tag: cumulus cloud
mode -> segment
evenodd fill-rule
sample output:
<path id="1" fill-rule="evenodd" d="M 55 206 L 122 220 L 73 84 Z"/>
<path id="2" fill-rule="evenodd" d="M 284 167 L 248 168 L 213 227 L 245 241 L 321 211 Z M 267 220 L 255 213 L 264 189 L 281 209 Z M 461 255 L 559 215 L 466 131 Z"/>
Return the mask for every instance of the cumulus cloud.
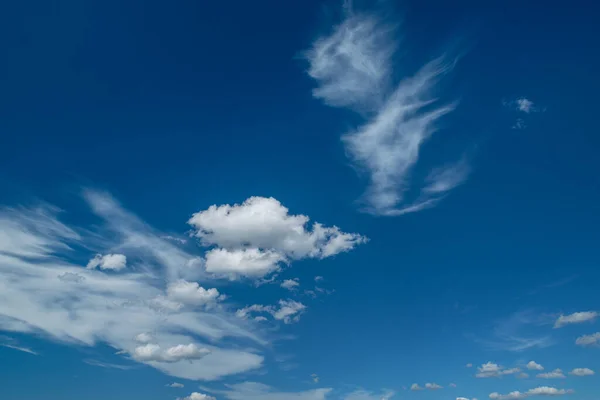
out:
<path id="1" fill-rule="evenodd" d="M 136 347 L 132 355 L 134 359 L 141 361 L 151 361 L 169 363 L 173 363 L 184 360 L 198 360 L 210 354 L 210 350 L 200 347 L 193 343 L 184 345 L 180 344 L 163 350 L 159 345 L 150 343 L 145 345 Z"/>
<path id="2" fill-rule="evenodd" d="M 592 370 L 588 368 L 576 368 L 569 372 L 570 375 L 579 376 L 590 376 L 595 374 L 596 373 Z"/>
<path id="3" fill-rule="evenodd" d="M 183 280 L 179 280 L 171 283 L 167 286 L 167 296 L 172 300 L 186 305 L 201 306 L 211 305 L 217 302 L 220 296 L 219 291 L 214 288 L 206 289 L 202 287 L 196 282 L 190 282 Z"/>
<path id="4" fill-rule="evenodd" d="M 342 138 L 348 156 L 357 168 L 366 171 L 369 177 L 369 185 L 363 197 L 364 211 L 380 215 L 400 215 L 432 207 L 448 192 L 463 182 L 469 173 L 469 168 L 465 160 L 433 171 L 414 200 L 408 200 L 406 194 L 411 189 L 410 178 L 424 144 L 437 129 L 440 118 L 454 110 L 454 104 L 441 104 L 432 96 L 432 92 L 439 80 L 452 69 L 453 64 L 441 57 L 426 64 L 413 75 L 395 81 L 397 71 L 391 63 L 397 52 L 396 27 L 387 25 L 375 15 L 348 12 L 343 20 L 331 33 L 316 40 L 305 55 L 309 63 L 308 74 L 317 84 L 312 95 L 330 106 L 350 109 L 360 114 L 366 122 L 355 130 L 346 134 Z"/>
<path id="5" fill-rule="evenodd" d="M 594 321 L 600 314 L 595 311 L 586 311 L 582 312 L 577 312 L 567 315 L 560 315 L 554 324 L 554 328 L 560 328 L 570 324 L 577 324 Z"/>
<path id="6" fill-rule="evenodd" d="M 565 376 L 562 370 L 558 368 L 554 370 L 546 373 L 541 373 L 536 375 L 536 377 L 546 379 L 552 379 L 565 378 Z"/>
<path id="7" fill-rule="evenodd" d="M 415 391 L 423 390 L 424 389 L 417 384 L 418 383 L 413 383 L 410 388 L 410 390 Z"/>
<path id="8" fill-rule="evenodd" d="M 306 306 L 299 302 L 292 300 L 279 300 L 277 307 L 271 305 L 267 306 L 257 304 L 245 307 L 237 310 L 236 314 L 239 318 L 246 319 L 251 315 L 255 313 L 269 313 L 274 319 L 282 321 L 287 324 L 298 322 L 301 315 L 305 310 Z"/>
<path id="9" fill-rule="evenodd" d="M 596 346 L 600 344 L 600 332 L 598 332 L 588 335 L 584 335 L 577 338 L 575 342 L 576 344 L 577 345 L 586 347 L 587 346 Z"/>
<path id="10" fill-rule="evenodd" d="M 190 395 L 183 398 L 178 398 L 178 400 L 216 400 L 216 398 L 215 397 L 204 394 L 198 392 L 194 392 L 190 394 Z"/>
<path id="11" fill-rule="evenodd" d="M 500 365 L 496 364 L 492 362 L 488 362 L 481 365 L 478 369 L 476 376 L 478 378 L 500 377 L 500 376 L 516 374 L 520 372 L 520 368 L 512 368 L 508 369 Z"/>
<path id="12" fill-rule="evenodd" d="M 433 390 L 438 390 L 443 388 L 443 387 L 435 383 L 426 383 L 425 386 L 426 389 Z"/>
<path id="13" fill-rule="evenodd" d="M 103 270 L 107 270 L 120 271 L 126 267 L 126 256 L 122 254 L 107 254 L 105 255 L 97 254 L 88 262 L 87 267 L 89 269 L 99 268 Z"/>
<path id="14" fill-rule="evenodd" d="M 531 361 L 527 363 L 526 367 L 530 370 L 536 370 L 540 371 L 545 369 L 544 368 L 541 364 L 535 362 L 535 361 Z"/>
<path id="15" fill-rule="evenodd" d="M 280 286 L 283 288 L 290 290 L 292 290 L 296 289 L 299 285 L 298 279 L 287 279 L 282 282 Z"/>
<path id="16" fill-rule="evenodd" d="M 326 227 L 316 222 L 308 229 L 309 218 L 304 215 L 292 215 L 287 208 L 274 198 L 252 197 L 240 204 L 212 206 L 205 210 L 194 214 L 188 222 L 194 229 L 193 234 L 206 246 L 217 246 L 206 254 L 206 270 L 211 273 L 227 276 L 231 279 L 242 277 L 260 278 L 280 269 L 281 264 L 305 258 L 314 258 L 323 259 L 352 249 L 357 245 L 367 242 L 367 238 L 358 234 L 342 232 L 338 227 Z"/>
<path id="17" fill-rule="evenodd" d="M 493 400 L 515 400 L 522 399 L 527 397 L 536 396 L 558 396 L 573 393 L 573 390 L 569 389 L 558 389 L 553 387 L 541 386 L 524 392 L 514 391 L 509 393 L 505 395 L 500 394 L 496 392 L 490 394 L 489 398 Z"/>

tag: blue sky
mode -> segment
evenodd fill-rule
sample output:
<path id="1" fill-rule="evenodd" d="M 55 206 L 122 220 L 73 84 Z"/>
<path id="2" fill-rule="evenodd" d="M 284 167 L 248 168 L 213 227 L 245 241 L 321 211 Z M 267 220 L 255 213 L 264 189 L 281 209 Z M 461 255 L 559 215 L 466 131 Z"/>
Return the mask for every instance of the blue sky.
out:
<path id="1" fill-rule="evenodd" d="M 0 9 L 0 75 L 0 309 L 0 398 L 7 399 L 282 400 L 478 399 L 509 400 L 546 396 L 594 400 L 600 366 L 600 321 L 598 237 L 600 190 L 596 112 L 600 62 L 593 6 L 502 1 L 361 2 L 357 1 L 249 2 L 65 1 L 52 4 L 34 0 L 3 4 Z"/>

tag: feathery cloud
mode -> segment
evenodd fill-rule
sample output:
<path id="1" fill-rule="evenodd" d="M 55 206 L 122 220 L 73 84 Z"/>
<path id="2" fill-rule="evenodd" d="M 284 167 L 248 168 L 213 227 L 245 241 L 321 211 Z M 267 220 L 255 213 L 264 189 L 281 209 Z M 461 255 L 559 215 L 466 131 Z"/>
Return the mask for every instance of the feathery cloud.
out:
<path id="1" fill-rule="evenodd" d="M 215 393 L 221 395 L 225 398 L 231 400 L 326 400 L 327 396 L 333 390 L 330 388 L 321 388 L 298 392 L 282 392 L 262 383 L 246 381 L 241 383 L 226 385 L 228 389 L 226 390 L 212 391 Z"/>
<path id="2" fill-rule="evenodd" d="M 436 130 L 440 118 L 454 110 L 454 104 L 441 104 L 431 94 L 438 81 L 452 69 L 452 64 L 441 57 L 426 64 L 412 76 L 406 76 L 398 82 L 393 79 L 395 72 L 392 61 L 397 52 L 396 27 L 386 24 L 374 14 L 355 13 L 349 10 L 344 19 L 329 35 L 319 38 L 305 54 L 309 64 L 308 75 L 316 81 L 317 85 L 312 95 L 329 106 L 349 109 L 358 113 L 365 119 L 365 123 L 354 131 L 345 134 L 342 138 L 348 156 L 356 167 L 367 172 L 369 176 L 369 185 L 362 199 L 365 205 L 363 211 L 379 215 L 400 215 L 425 209 L 434 206 L 449 191 L 463 182 L 470 172 L 465 159 L 432 172 L 415 200 L 407 200 L 406 192 L 411 188 L 410 175 L 418 161 L 422 146 Z"/>
<path id="3" fill-rule="evenodd" d="M 598 332 L 588 335 L 584 335 L 577 338 L 575 342 L 576 344 L 577 345 L 586 347 L 587 346 L 596 346 L 600 344 L 600 332 Z"/>

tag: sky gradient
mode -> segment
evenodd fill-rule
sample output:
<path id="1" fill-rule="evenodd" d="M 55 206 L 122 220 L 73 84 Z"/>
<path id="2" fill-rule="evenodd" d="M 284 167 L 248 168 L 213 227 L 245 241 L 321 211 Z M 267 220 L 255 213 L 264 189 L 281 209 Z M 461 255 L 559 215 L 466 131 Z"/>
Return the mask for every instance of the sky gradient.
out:
<path id="1" fill-rule="evenodd" d="M 30 0 L 0 5 L 0 46 L 5 56 L 0 66 L 0 265 L 0 399 L 178 400 L 437 400 L 512 400 L 544 396 L 597 400 L 600 365 L 600 258 L 597 251 L 600 221 L 600 164 L 596 117 L 599 68 L 597 7 L 500 1 L 363 2 L 359 1 L 248 2 L 64 1 L 53 3 Z"/>

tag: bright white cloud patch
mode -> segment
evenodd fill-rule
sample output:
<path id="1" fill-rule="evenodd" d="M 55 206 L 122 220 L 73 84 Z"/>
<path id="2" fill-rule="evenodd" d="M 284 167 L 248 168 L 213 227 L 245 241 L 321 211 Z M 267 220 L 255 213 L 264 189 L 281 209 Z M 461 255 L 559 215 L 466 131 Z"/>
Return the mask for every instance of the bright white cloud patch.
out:
<path id="1" fill-rule="evenodd" d="M 122 254 L 109 254 L 105 255 L 97 254 L 88 262 L 87 267 L 89 269 L 99 268 L 103 270 L 109 270 L 118 271 L 124 269 L 126 266 L 126 256 Z"/>
<path id="2" fill-rule="evenodd" d="M 558 396 L 573 393 L 573 390 L 569 389 L 559 389 L 552 387 L 545 386 L 541 386 L 524 392 L 514 391 L 509 393 L 505 395 L 500 394 L 496 392 L 490 394 L 489 398 L 493 400 L 515 400 L 522 399 L 527 397 L 536 396 Z"/>
<path id="3" fill-rule="evenodd" d="M 530 370 L 536 370 L 540 371 L 545 369 L 544 368 L 541 364 L 535 362 L 535 361 L 531 361 L 527 363 L 526 367 Z"/>
<path id="4" fill-rule="evenodd" d="M 204 394 L 198 392 L 194 392 L 190 394 L 190 395 L 183 398 L 178 398 L 178 400 L 216 400 L 216 398 L 215 397 Z"/>
<path id="5" fill-rule="evenodd" d="M 292 290 L 296 289 L 299 285 L 299 283 L 297 279 L 287 279 L 282 282 L 280 286 L 283 288 L 290 290 Z"/>
<path id="6" fill-rule="evenodd" d="M 576 368 L 569 372 L 570 375 L 579 376 L 590 376 L 595 374 L 596 373 L 592 370 L 588 368 Z"/>
<path id="7" fill-rule="evenodd" d="M 196 282 L 188 282 L 184 280 L 178 280 L 178 281 L 171 283 L 167 286 L 167 296 L 172 300 L 187 305 L 200 306 L 204 306 L 212 304 L 216 302 L 220 295 L 217 289 L 214 288 L 206 289 L 202 287 Z"/>
<path id="8" fill-rule="evenodd" d="M 226 386 L 229 390 L 217 391 L 214 392 L 221 395 L 225 398 L 231 400 L 326 400 L 329 393 L 333 390 L 330 388 L 322 388 L 298 392 L 284 392 L 278 391 L 270 386 L 255 382 L 245 382 Z"/>
<path id="9" fill-rule="evenodd" d="M 354 131 L 346 134 L 342 139 L 349 157 L 355 165 L 369 174 L 370 184 L 364 196 L 365 211 L 381 215 L 399 215 L 424 209 L 433 206 L 449 191 L 462 183 L 470 172 L 465 160 L 432 171 L 416 199 L 408 202 L 405 194 L 410 188 L 410 175 L 418 160 L 423 145 L 437 129 L 438 119 L 454 110 L 453 104 L 440 104 L 431 94 L 439 79 L 450 71 L 452 64 L 440 58 L 428 63 L 413 75 L 396 80 L 397 71 L 391 63 L 397 52 L 396 28 L 382 22 L 377 16 L 348 12 L 345 19 L 327 36 L 320 37 L 305 54 L 309 64 L 308 74 L 318 83 L 312 95 L 333 107 L 347 108 L 359 113 L 365 118 L 365 123 Z"/>
<path id="10" fill-rule="evenodd" d="M 426 383 L 425 386 L 426 389 L 433 390 L 438 390 L 443 388 L 443 387 L 435 383 Z"/>
<path id="11" fill-rule="evenodd" d="M 154 361 L 159 362 L 172 363 L 184 360 L 198 360 L 211 353 L 209 349 L 199 347 L 195 344 L 179 345 L 168 348 L 163 350 L 159 345 L 153 344 L 147 344 L 145 345 L 136 347 L 132 355 L 136 360 L 143 361 Z"/>
<path id="12" fill-rule="evenodd" d="M 410 388 L 410 390 L 415 391 L 423 390 L 424 389 L 417 384 L 418 383 L 413 383 Z"/>
<path id="13" fill-rule="evenodd" d="M 478 371 L 476 375 L 477 378 L 481 378 L 500 377 L 500 376 L 516 374 L 520 372 L 520 368 L 512 368 L 508 369 L 501 366 L 492 362 L 488 362 L 478 367 Z"/>
<path id="14" fill-rule="evenodd" d="M 307 307 L 303 304 L 293 300 L 279 300 L 278 306 L 280 307 L 260 305 L 257 304 L 245 307 L 241 309 L 237 310 L 236 314 L 239 318 L 246 319 L 253 314 L 258 313 L 267 313 L 272 315 L 274 319 L 282 321 L 287 324 L 298 322 L 301 315 Z"/>
<path id="15" fill-rule="evenodd" d="M 594 321 L 600 314 L 595 311 L 586 311 L 582 312 L 577 312 L 567 315 L 560 315 L 554 324 L 554 328 L 560 328 L 570 324 L 576 324 Z"/>
<path id="16" fill-rule="evenodd" d="M 587 347 L 585 346 L 596 346 L 600 344 L 600 332 L 596 332 L 596 333 L 588 335 L 584 335 L 577 338 L 575 344 L 576 342 L 576 345 Z"/>
<path id="17" fill-rule="evenodd" d="M 539 378 L 548 379 L 554 379 L 565 378 L 565 376 L 562 370 L 560 369 L 555 369 L 555 370 L 546 373 L 542 373 L 535 375 Z"/>
<path id="18" fill-rule="evenodd" d="M 290 215 L 288 209 L 274 198 L 252 197 L 241 204 L 217 206 L 211 206 L 206 210 L 194 214 L 188 222 L 194 229 L 194 235 L 206 246 L 218 246 L 206 253 L 206 270 L 211 273 L 235 279 L 239 277 L 260 278 L 278 270 L 281 264 L 304 258 L 326 258 L 352 249 L 357 245 L 368 241 L 365 237 L 357 234 L 345 233 L 336 227 L 326 227 L 318 223 L 313 223 L 311 229 L 306 228 L 310 218 L 304 215 Z"/>

